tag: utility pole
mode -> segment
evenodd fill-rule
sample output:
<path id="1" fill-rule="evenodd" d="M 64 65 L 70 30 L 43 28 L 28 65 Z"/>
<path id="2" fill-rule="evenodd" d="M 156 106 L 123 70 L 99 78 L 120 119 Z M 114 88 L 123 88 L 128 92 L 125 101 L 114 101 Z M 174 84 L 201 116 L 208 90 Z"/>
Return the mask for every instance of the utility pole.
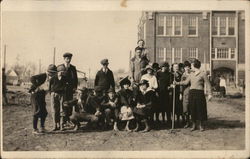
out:
<path id="1" fill-rule="evenodd" d="M 54 47 L 53 58 L 53 63 L 55 66 L 55 61 L 56 51 L 56 47 Z"/>
<path id="2" fill-rule="evenodd" d="M 41 72 L 41 59 L 39 59 L 39 75 Z"/>

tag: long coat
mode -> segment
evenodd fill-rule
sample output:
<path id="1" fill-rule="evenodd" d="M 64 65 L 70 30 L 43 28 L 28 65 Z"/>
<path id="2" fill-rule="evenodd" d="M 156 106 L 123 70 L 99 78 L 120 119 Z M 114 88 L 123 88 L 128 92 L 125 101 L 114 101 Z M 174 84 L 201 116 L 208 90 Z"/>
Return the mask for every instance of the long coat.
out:
<path id="1" fill-rule="evenodd" d="M 134 107 L 135 104 L 133 91 L 130 91 L 132 90 L 122 88 L 118 93 L 117 93 L 120 100 L 120 105 L 123 106 L 127 106 Z"/>
<path id="2" fill-rule="evenodd" d="M 141 77 L 144 73 L 145 75 L 145 70 L 144 70 L 145 68 L 148 64 L 148 60 L 144 59 L 146 58 L 136 59 L 135 57 L 131 59 L 131 70 L 132 78 L 136 81 L 134 82 L 139 83 L 141 79 Z"/>
<path id="3" fill-rule="evenodd" d="M 181 88 L 182 88 L 181 91 L 182 89 L 183 99 L 182 101 L 183 105 L 183 113 L 188 114 L 189 114 L 189 97 L 190 83 L 187 85 L 182 85 Z M 190 75 L 188 74 L 184 72 L 181 78 L 181 81 L 185 81 L 188 77 Z"/>
<path id="4" fill-rule="evenodd" d="M 78 84 L 78 80 L 76 67 L 75 66 L 70 64 L 70 65 L 71 66 L 67 67 L 63 64 L 59 65 L 60 66 L 64 66 L 66 69 L 65 73 L 64 74 L 64 75 L 66 79 L 66 96 L 65 94 L 66 99 L 64 100 L 72 100 L 73 98 L 73 92 L 74 94 L 73 90 L 75 89 L 76 91 Z"/>
<path id="5" fill-rule="evenodd" d="M 113 73 L 109 68 L 106 73 L 102 70 L 104 69 L 102 69 L 98 71 L 95 78 L 94 86 L 100 86 L 103 91 L 107 91 L 110 87 L 115 88 L 115 83 Z"/>

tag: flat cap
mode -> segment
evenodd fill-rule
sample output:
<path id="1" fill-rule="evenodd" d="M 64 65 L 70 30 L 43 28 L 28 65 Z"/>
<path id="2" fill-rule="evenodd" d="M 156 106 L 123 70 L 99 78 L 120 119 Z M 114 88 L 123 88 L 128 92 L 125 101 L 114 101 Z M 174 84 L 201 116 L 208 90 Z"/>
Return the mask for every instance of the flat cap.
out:
<path id="1" fill-rule="evenodd" d="M 71 53 L 67 52 L 63 54 L 64 59 L 66 57 L 70 57 L 70 58 L 74 55 Z"/>
<path id="2" fill-rule="evenodd" d="M 108 59 L 102 59 L 104 60 L 100 60 L 102 61 L 100 62 L 102 65 L 109 64 Z"/>
<path id="3" fill-rule="evenodd" d="M 58 67 L 57 65 L 57 70 L 58 72 L 63 71 L 63 72 L 67 70 L 66 69 L 64 65 L 59 65 Z"/>
<path id="4" fill-rule="evenodd" d="M 119 82 L 120 86 L 122 86 L 126 84 L 131 85 L 131 81 L 130 81 L 128 76 L 126 76 L 126 77 L 121 79 Z"/>
<path id="5" fill-rule="evenodd" d="M 54 64 L 50 64 L 47 69 L 47 72 L 50 73 L 56 73 L 57 72 L 57 68 Z"/>

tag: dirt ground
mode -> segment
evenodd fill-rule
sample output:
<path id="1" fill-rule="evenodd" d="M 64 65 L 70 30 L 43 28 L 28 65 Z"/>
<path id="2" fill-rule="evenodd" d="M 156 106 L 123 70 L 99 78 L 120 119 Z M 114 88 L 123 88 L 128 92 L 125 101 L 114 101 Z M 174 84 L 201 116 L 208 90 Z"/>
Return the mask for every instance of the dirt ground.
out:
<path id="1" fill-rule="evenodd" d="M 107 131 L 87 130 L 82 125 L 82 130 L 75 132 L 69 130 L 62 133 L 58 132 L 56 133 L 48 132 L 47 134 L 39 135 L 32 135 L 32 113 L 31 106 L 19 105 L 15 105 L 13 104 L 3 107 L 3 151 L 51 151 L 66 150 L 70 151 L 93 150 L 150 150 L 241 150 L 245 148 L 245 98 L 231 99 L 221 99 L 215 98 L 210 102 L 208 104 L 208 114 L 209 118 L 206 124 L 206 131 L 202 132 L 196 131 L 192 132 L 188 129 L 178 128 L 174 133 L 170 133 L 170 128 L 163 125 L 159 130 L 152 130 L 147 133 L 133 132 L 129 133 L 123 131 L 115 132 L 111 130 Z M 50 105 L 48 101 L 47 107 L 49 114 L 46 123 L 46 130 L 52 130 L 52 119 L 50 113 Z"/>

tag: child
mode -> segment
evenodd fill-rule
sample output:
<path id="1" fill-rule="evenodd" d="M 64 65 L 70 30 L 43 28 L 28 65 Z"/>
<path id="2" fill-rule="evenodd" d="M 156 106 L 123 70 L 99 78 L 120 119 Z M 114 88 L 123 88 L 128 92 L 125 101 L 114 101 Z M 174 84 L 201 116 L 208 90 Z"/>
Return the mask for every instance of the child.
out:
<path id="1" fill-rule="evenodd" d="M 138 131 L 139 126 L 139 122 L 144 122 L 145 126 L 145 129 L 141 132 L 148 132 L 150 129 L 148 121 L 149 119 L 150 114 L 151 116 L 152 106 L 153 104 L 155 99 L 154 97 L 155 93 L 151 88 L 150 90 L 149 84 L 147 80 L 142 80 L 139 84 L 139 91 L 136 97 L 135 96 L 136 106 L 133 111 L 136 116 L 137 124 L 135 131 Z"/>
<path id="2" fill-rule="evenodd" d="M 122 121 L 126 121 L 126 125 L 125 130 L 128 131 L 132 131 L 129 128 L 129 124 L 132 119 L 134 119 L 134 118 L 133 114 L 132 109 L 134 106 L 134 101 L 133 90 L 132 92 L 129 88 L 131 84 L 131 83 L 127 76 L 119 81 L 120 87 L 121 85 L 121 89 L 118 93 L 119 99 L 120 99 L 121 111 L 120 117 Z"/>
<path id="3" fill-rule="evenodd" d="M 110 119 L 113 115 L 114 119 L 114 125 L 113 129 L 116 130 L 118 130 L 117 125 L 117 121 L 119 117 L 119 102 L 118 97 L 117 97 L 114 89 L 112 88 L 111 88 L 106 92 L 108 93 L 106 97 L 104 99 L 102 103 L 103 112 L 105 113 L 106 125 L 107 126 L 111 125 L 111 121 Z"/>
<path id="4" fill-rule="evenodd" d="M 56 66 L 52 64 L 48 66 L 48 68 L 46 73 L 39 74 L 31 77 L 31 81 L 32 85 L 30 90 L 29 91 L 31 94 L 31 103 L 33 110 L 34 108 L 33 121 L 33 133 L 35 134 L 44 133 L 45 131 L 45 120 L 47 116 L 48 113 L 47 112 L 45 98 L 46 94 L 49 90 L 49 86 L 48 84 L 51 77 L 55 75 L 56 71 Z M 40 118 L 41 126 L 41 130 L 40 133 L 37 127 L 38 120 Z"/>
<path id="5" fill-rule="evenodd" d="M 53 131 L 59 130 L 59 126 L 61 131 L 65 130 L 64 129 L 64 125 L 66 113 L 65 112 L 65 107 L 63 107 L 63 103 L 65 94 L 66 82 L 65 76 L 63 76 L 64 71 L 66 71 L 65 67 L 63 65 L 59 65 L 57 68 L 57 76 L 55 76 L 51 79 L 50 83 L 51 91 L 51 108 L 53 120 Z"/>

